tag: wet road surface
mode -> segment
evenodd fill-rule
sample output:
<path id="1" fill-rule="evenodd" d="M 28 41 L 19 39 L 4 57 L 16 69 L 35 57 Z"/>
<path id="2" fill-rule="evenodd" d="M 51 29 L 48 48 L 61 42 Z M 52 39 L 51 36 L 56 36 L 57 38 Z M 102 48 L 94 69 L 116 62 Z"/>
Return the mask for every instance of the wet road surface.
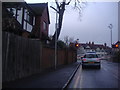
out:
<path id="1" fill-rule="evenodd" d="M 120 65 L 118 63 L 114 63 L 106 61 L 107 60 L 102 60 L 101 65 L 101 69 L 98 69 L 94 67 L 88 67 L 84 69 L 82 69 L 82 64 L 79 68 L 77 72 L 71 82 L 68 86 L 68 88 L 82 88 L 80 89 L 85 88 L 117 88 L 119 87 L 120 89 L 119 83 L 120 85 L 120 72 L 119 74 L 120 69 Z"/>

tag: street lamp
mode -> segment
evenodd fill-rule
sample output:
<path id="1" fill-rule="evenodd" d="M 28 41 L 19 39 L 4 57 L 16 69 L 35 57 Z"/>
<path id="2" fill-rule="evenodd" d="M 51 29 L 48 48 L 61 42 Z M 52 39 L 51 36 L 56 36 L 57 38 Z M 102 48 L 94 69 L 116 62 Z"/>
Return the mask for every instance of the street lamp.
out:
<path id="1" fill-rule="evenodd" d="M 108 27 L 111 31 L 111 48 L 112 46 L 112 31 L 113 25 L 111 24 L 110 23 Z"/>
<path id="2" fill-rule="evenodd" d="M 56 32 L 55 37 L 55 68 L 56 70 L 57 62 L 57 34 L 58 22 L 58 13 L 56 10 L 56 19 L 55 28 Z M 57 6 L 56 9 L 57 10 Z"/>

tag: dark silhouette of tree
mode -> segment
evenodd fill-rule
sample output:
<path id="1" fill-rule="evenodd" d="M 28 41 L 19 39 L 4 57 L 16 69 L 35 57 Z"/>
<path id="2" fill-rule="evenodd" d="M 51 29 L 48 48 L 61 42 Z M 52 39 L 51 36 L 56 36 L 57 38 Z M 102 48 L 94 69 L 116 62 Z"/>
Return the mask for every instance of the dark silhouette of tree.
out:
<path id="1" fill-rule="evenodd" d="M 65 44 L 68 46 L 70 46 L 68 45 L 74 41 L 74 37 L 65 36 L 64 39 Z"/>
<path id="2" fill-rule="evenodd" d="M 64 39 L 65 44 L 68 46 L 69 40 L 69 36 L 65 36 Z"/>
<path id="3" fill-rule="evenodd" d="M 60 49 L 66 48 L 66 44 L 61 40 L 58 40 L 57 45 L 58 48 L 62 48 Z"/>
<path id="4" fill-rule="evenodd" d="M 57 41 L 58 39 L 61 31 L 62 25 L 63 17 L 66 6 L 67 5 L 69 5 L 70 4 L 72 0 L 69 0 L 68 2 L 65 0 L 61 1 L 63 2 L 58 2 L 58 0 L 55 0 L 55 2 L 57 6 L 57 8 L 55 8 L 51 6 L 50 7 L 55 10 L 58 14 L 58 21 L 57 25 L 58 23 L 57 30 L 55 30 L 55 32 L 52 38 L 51 43 L 53 46 L 55 42 L 56 33 L 57 31 Z M 78 9 L 80 14 L 81 14 L 82 8 L 81 4 L 85 4 L 84 5 L 87 3 L 80 1 L 82 0 L 74 0 L 74 8 Z"/>

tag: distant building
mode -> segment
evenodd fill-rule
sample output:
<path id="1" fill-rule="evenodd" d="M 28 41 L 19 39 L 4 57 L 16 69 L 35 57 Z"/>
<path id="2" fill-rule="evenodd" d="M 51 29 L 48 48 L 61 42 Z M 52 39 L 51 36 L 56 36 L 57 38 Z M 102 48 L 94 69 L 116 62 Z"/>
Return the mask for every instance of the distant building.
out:
<path id="1" fill-rule="evenodd" d="M 115 52 L 119 51 L 120 47 L 120 41 L 118 41 L 114 44 L 112 44 L 112 51 Z"/>
<path id="2" fill-rule="evenodd" d="M 29 38 L 33 38 L 38 39 L 44 41 L 49 40 L 48 33 L 49 31 L 49 27 L 50 21 L 48 7 L 48 3 L 42 3 L 32 4 L 28 4 L 25 2 L 3 2 L 2 5 L 2 15 L 3 21 L 2 19 L 3 23 L 2 22 L 3 26 L 3 31 L 6 31 L 17 34 L 18 35 Z"/>
<path id="3" fill-rule="evenodd" d="M 91 42 L 87 43 L 80 43 L 79 42 L 80 46 L 78 50 L 78 54 L 83 54 L 87 52 L 95 52 L 101 56 L 103 56 L 110 53 L 111 51 L 110 52 L 111 48 L 106 45 L 106 42 L 104 45 L 100 44 L 94 44 L 94 42 L 91 43 Z"/>

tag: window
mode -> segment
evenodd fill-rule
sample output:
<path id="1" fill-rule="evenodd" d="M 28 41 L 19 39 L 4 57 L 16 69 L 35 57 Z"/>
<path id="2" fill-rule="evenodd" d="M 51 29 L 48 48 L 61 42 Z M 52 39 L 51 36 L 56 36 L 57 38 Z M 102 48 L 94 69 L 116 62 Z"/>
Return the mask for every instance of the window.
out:
<path id="1" fill-rule="evenodd" d="M 15 17 L 15 13 L 16 9 L 14 8 L 7 8 L 7 9 L 11 15 Z"/>
<path id="2" fill-rule="evenodd" d="M 33 15 L 29 12 L 27 12 L 27 22 L 32 25 L 33 25 Z"/>
<path id="3" fill-rule="evenodd" d="M 28 21 L 32 26 L 33 24 L 33 17 L 30 13 L 28 16 Z"/>
<path id="4" fill-rule="evenodd" d="M 83 57 L 86 58 L 97 58 L 99 57 L 95 54 L 87 54 Z"/>
<path id="5" fill-rule="evenodd" d="M 47 25 L 45 21 L 43 21 L 43 30 L 47 30 Z"/>
<path id="6" fill-rule="evenodd" d="M 33 18 L 34 18 L 33 14 L 26 9 L 25 10 L 24 23 L 24 24 L 23 28 L 28 31 L 31 31 L 32 30 L 33 22 Z"/>

